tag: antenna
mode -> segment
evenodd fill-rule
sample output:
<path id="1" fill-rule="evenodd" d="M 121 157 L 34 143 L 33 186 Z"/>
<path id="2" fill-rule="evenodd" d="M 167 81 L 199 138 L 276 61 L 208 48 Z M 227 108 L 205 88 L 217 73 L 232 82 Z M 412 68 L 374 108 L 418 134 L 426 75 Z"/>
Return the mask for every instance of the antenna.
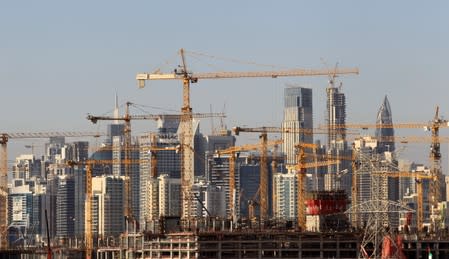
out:
<path id="1" fill-rule="evenodd" d="M 210 117 L 211 127 L 211 133 L 212 135 L 216 135 L 216 132 L 214 122 L 213 117 Z M 210 113 L 213 113 L 212 103 L 211 105 L 210 103 Z"/>

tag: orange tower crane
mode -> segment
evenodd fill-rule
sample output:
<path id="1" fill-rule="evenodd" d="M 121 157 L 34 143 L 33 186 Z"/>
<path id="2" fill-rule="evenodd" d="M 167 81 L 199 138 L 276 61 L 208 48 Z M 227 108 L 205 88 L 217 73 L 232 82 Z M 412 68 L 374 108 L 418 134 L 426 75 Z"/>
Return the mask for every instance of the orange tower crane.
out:
<path id="1" fill-rule="evenodd" d="M 182 65 L 171 73 L 139 73 L 136 77 L 139 87 L 143 89 L 146 80 L 179 80 L 183 82 L 183 104 L 181 110 L 182 114 L 181 121 L 181 143 L 189 145 L 193 142 L 192 121 L 192 111 L 190 99 L 190 83 L 196 83 L 200 80 L 207 79 L 242 78 L 267 77 L 272 78 L 298 76 L 328 76 L 331 72 L 337 75 L 344 74 L 358 74 L 358 68 L 346 69 L 339 68 L 331 71 L 327 69 L 314 70 L 310 69 L 296 69 L 276 71 L 262 71 L 240 72 L 221 72 L 199 73 L 192 73 L 187 70 L 187 66 L 185 60 L 184 50 L 181 48 L 179 53 L 181 57 Z M 181 169 L 183 204 L 182 217 L 189 219 L 191 218 L 190 204 L 191 188 L 194 182 L 193 163 L 194 156 L 192 151 L 188 149 L 183 149 L 182 154 L 182 164 Z"/>
<path id="2" fill-rule="evenodd" d="M 281 140 L 277 140 L 273 141 L 268 141 L 264 144 L 265 143 L 254 144 L 250 144 L 239 146 L 235 146 L 222 150 L 218 150 L 215 152 L 219 155 L 225 154 L 229 154 L 229 202 L 229 206 L 231 213 L 232 220 L 237 220 L 235 204 L 235 201 L 237 197 L 235 183 L 235 170 L 236 154 L 237 152 L 253 150 L 258 149 L 264 146 L 278 145 L 284 142 Z M 262 158 L 261 160 L 261 169 L 262 167 Z M 264 152 L 264 150 L 261 151 Z M 266 158 L 265 161 L 266 164 Z"/>
<path id="3" fill-rule="evenodd" d="M 8 209 L 8 205 L 7 174 L 7 160 L 8 156 L 7 151 L 7 144 L 10 139 L 38 138 L 63 137 L 98 137 L 106 134 L 97 132 L 74 132 L 69 131 L 65 132 L 33 132 L 11 133 L 0 133 L 0 250 L 6 249 L 8 245 L 5 233 L 7 229 L 8 223 L 8 217 L 7 213 Z"/>

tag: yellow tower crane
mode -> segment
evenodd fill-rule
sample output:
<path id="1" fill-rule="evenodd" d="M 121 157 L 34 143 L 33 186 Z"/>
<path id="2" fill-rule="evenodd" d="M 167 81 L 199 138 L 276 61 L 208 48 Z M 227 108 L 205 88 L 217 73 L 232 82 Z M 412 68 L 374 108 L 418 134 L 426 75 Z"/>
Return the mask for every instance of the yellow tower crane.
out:
<path id="1" fill-rule="evenodd" d="M 305 150 L 306 148 L 315 150 L 318 146 L 316 144 L 308 143 L 299 143 L 294 146 L 298 149 L 297 152 L 297 165 L 287 167 L 290 169 L 295 169 L 297 173 L 297 181 L 298 185 L 297 190 L 297 209 L 298 221 L 297 223 L 299 228 L 304 231 L 306 228 L 306 219 L 305 210 L 306 212 L 305 203 L 305 186 L 306 168 L 313 168 L 335 164 L 337 164 L 341 161 L 337 160 L 319 161 L 314 162 L 306 163 L 306 155 Z"/>
<path id="2" fill-rule="evenodd" d="M 193 141 L 192 122 L 192 111 L 190 99 L 190 83 L 195 83 L 199 80 L 208 79 L 241 78 L 270 77 L 270 78 L 300 76 L 327 76 L 331 73 L 336 75 L 349 74 L 358 74 L 359 72 L 357 68 L 346 69 L 342 68 L 335 69 L 331 71 L 328 69 L 296 69 L 276 71 L 262 71 L 240 72 L 221 72 L 199 73 L 192 73 L 187 70 L 187 66 L 185 60 L 184 50 L 180 49 L 179 53 L 181 57 L 182 65 L 171 73 L 139 73 L 136 77 L 139 87 L 143 89 L 146 80 L 179 80 L 183 82 L 183 104 L 181 110 L 182 114 L 181 121 L 181 144 L 191 145 Z M 193 162 L 193 151 L 188 149 L 183 149 L 182 154 L 181 179 L 181 186 L 183 198 L 182 217 L 189 219 L 191 218 L 191 203 L 190 205 L 191 187 L 194 183 Z"/>
<path id="3" fill-rule="evenodd" d="M 126 102 L 125 114 L 123 117 L 105 116 L 100 116 L 88 115 L 87 119 L 91 121 L 95 124 L 100 120 L 110 120 L 117 121 L 122 120 L 125 122 L 124 135 L 124 151 L 125 159 L 130 159 L 131 145 L 131 120 L 157 120 L 171 118 L 182 118 L 182 115 L 178 114 L 161 114 L 157 115 L 153 114 L 139 115 L 131 115 L 129 112 L 129 107 L 134 103 Z M 128 163 L 125 167 L 125 174 L 126 178 L 125 183 L 125 206 L 125 216 L 127 220 L 133 220 L 134 216 L 132 212 L 132 197 L 131 193 L 130 182 L 133 182 L 133 178 L 134 176 L 130 174 L 131 169 Z M 191 114 L 192 118 L 224 117 L 226 116 L 222 113 L 195 113 Z"/>
<path id="4" fill-rule="evenodd" d="M 253 150 L 261 148 L 264 146 L 268 146 L 277 145 L 284 142 L 281 140 L 276 140 L 272 141 L 268 141 L 264 144 L 265 143 L 254 144 L 250 144 L 239 146 L 235 146 L 222 150 L 217 150 L 216 153 L 218 155 L 229 154 L 229 206 L 231 213 L 231 217 L 233 221 L 237 220 L 235 204 L 235 201 L 237 197 L 235 183 L 235 170 L 236 154 L 237 152 Z M 262 167 L 262 158 L 261 160 L 261 169 Z M 266 158 L 265 161 L 266 163 Z"/>
<path id="5" fill-rule="evenodd" d="M 60 132 L 39 132 L 5 133 L 0 133 L 0 250 L 8 248 L 7 238 L 6 240 L 6 234 L 8 223 L 8 207 L 7 172 L 8 165 L 7 164 L 8 155 L 7 152 L 7 145 L 10 139 L 40 138 L 63 137 L 98 137 L 106 134 L 103 133 L 95 132 L 83 132 L 65 131 Z"/>

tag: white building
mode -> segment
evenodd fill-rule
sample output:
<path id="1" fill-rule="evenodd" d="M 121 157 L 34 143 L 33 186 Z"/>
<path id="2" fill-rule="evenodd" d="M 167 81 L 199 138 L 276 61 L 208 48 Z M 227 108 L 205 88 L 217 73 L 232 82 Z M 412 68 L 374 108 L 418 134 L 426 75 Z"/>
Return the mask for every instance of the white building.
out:
<path id="1" fill-rule="evenodd" d="M 290 172 L 286 174 L 282 173 L 277 173 L 273 175 L 273 214 L 275 218 L 282 219 L 287 219 L 294 220 L 297 216 L 297 178 L 295 172 Z"/>
<path id="2" fill-rule="evenodd" d="M 158 177 L 159 183 L 159 212 L 161 216 L 181 216 L 181 211 L 181 179 L 169 178 L 168 174 L 163 174 Z"/>

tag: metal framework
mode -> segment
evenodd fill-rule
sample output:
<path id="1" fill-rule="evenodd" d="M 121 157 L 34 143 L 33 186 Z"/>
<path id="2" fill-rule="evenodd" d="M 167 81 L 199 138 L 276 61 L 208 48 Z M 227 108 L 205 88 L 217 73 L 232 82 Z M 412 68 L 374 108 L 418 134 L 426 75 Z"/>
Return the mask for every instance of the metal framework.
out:
<path id="1" fill-rule="evenodd" d="M 359 258 L 370 258 L 374 259 L 381 258 L 382 254 L 382 245 L 384 238 L 390 238 L 394 236 L 393 230 L 385 224 L 384 219 L 388 214 L 395 214 L 413 212 L 413 210 L 397 202 L 386 200 L 369 200 L 349 209 L 344 213 L 349 214 L 353 214 L 355 213 L 367 215 L 367 220 L 364 229 L 364 234 L 360 246 Z M 396 252 L 399 252 L 399 249 L 395 249 Z M 392 258 L 399 258 L 397 255 Z M 395 245 L 395 241 L 391 243 Z"/>

